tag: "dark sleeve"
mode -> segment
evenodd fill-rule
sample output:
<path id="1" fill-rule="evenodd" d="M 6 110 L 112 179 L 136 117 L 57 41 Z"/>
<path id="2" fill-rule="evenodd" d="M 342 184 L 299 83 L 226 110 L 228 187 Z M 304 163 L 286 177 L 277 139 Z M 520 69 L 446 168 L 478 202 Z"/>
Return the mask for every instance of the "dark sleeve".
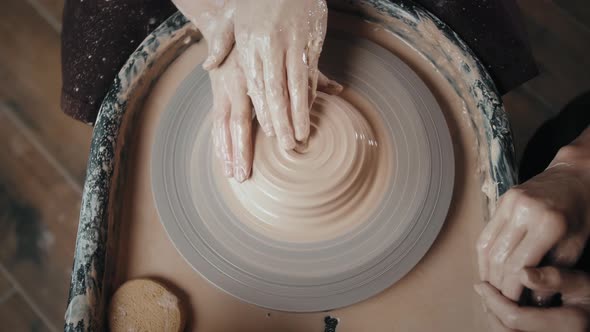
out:
<path id="1" fill-rule="evenodd" d="M 62 40 L 62 71 L 63 81 L 61 102 L 63 111 L 76 119 L 89 123 L 94 123 L 101 102 L 117 73 L 132 52 L 150 32 L 175 11 L 173 4 L 168 0 L 65 0 Z M 476 1 L 468 0 L 415 0 L 440 18 L 459 34 L 488 68 L 501 93 L 505 93 L 535 76 L 537 72 L 522 24 L 519 10 L 513 0 Z"/>
<path id="2" fill-rule="evenodd" d="M 521 12 L 514 0 L 414 0 L 438 17 L 449 26 L 465 41 L 487 68 L 501 94 L 504 94 L 534 77 L 539 73 L 534 61 L 524 26 Z"/>
<path id="3" fill-rule="evenodd" d="M 94 123 L 101 102 L 118 72 L 130 55 L 149 33 L 176 10 L 170 0 L 66 0 L 64 7 L 62 41 L 62 86 L 61 107 L 64 112 L 76 119 L 88 123 Z"/>

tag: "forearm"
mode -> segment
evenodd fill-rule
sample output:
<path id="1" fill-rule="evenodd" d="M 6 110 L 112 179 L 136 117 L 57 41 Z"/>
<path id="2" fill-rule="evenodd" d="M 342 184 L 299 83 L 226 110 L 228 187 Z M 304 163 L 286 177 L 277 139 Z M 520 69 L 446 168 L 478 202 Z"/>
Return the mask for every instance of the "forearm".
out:
<path id="1" fill-rule="evenodd" d="M 561 165 L 567 165 L 589 174 L 590 172 L 590 127 L 587 127 L 578 138 L 568 145 L 561 148 L 549 166 L 549 168 Z"/>
<path id="2" fill-rule="evenodd" d="M 576 193 L 573 197 L 577 201 L 576 206 L 582 210 L 582 218 L 586 220 L 586 224 L 590 227 L 590 209 L 588 209 L 590 198 L 590 126 L 583 131 L 581 135 L 568 145 L 561 148 L 547 169 L 544 173 L 549 172 L 555 173 L 556 177 L 560 181 L 566 181 L 571 178 L 574 181 L 569 181 L 569 190 Z"/>
<path id="3" fill-rule="evenodd" d="M 171 0 L 177 8 L 200 29 L 203 29 L 205 24 L 209 24 L 212 18 L 218 14 L 226 5 L 231 0 Z"/>

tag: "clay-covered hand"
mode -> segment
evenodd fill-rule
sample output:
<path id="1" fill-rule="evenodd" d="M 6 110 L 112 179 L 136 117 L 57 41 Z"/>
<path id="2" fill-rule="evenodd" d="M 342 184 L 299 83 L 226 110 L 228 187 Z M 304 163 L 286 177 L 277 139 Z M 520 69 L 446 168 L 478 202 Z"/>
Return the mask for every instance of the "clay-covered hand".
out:
<path id="1" fill-rule="evenodd" d="M 491 220 L 482 233 L 477 243 L 479 266 L 481 278 L 500 290 L 502 294 L 514 301 L 518 300 L 523 289 L 519 276 L 520 271 L 526 267 L 535 267 L 543 260 L 549 265 L 568 267 L 573 265 L 578 259 L 584 248 L 590 233 L 590 166 L 588 162 L 590 130 L 587 130 L 577 141 L 561 150 L 547 170 L 521 185 L 515 187 L 502 196 Z"/>
<path id="2" fill-rule="evenodd" d="M 213 108 L 214 116 L 212 134 L 215 153 L 223 164 L 224 174 L 228 177 L 234 177 L 237 181 L 242 182 L 249 177 L 252 167 L 253 150 L 252 143 L 252 107 L 251 102 L 246 93 L 247 89 L 246 80 L 238 61 L 238 54 L 233 50 L 222 65 L 209 71 L 213 93 L 214 104 Z"/>
<path id="3" fill-rule="evenodd" d="M 342 88 L 337 83 L 329 80 L 318 71 L 318 62 L 326 33 L 327 17 L 327 6 L 325 0 L 236 0 L 235 23 L 236 47 L 240 56 L 240 62 L 246 76 L 249 95 L 254 105 L 258 121 L 265 133 L 269 136 L 277 135 L 280 145 L 285 149 L 294 149 L 297 140 L 306 141 L 310 131 L 310 121 L 309 108 L 315 97 L 318 83 L 322 84 L 325 92 L 338 93 Z"/>
<path id="4" fill-rule="evenodd" d="M 474 289 L 481 297 L 493 331 L 498 332 L 518 331 L 539 332 L 555 332 L 559 331 L 578 332 L 587 332 L 590 327 L 590 276 L 582 272 L 560 269 L 553 267 L 545 267 L 541 268 L 528 268 L 520 271 L 519 276 L 521 282 L 528 288 L 540 293 L 561 293 L 562 306 L 546 308 L 520 306 L 516 303 L 502 295 L 496 288 L 487 283 L 477 284 Z"/>
<path id="5" fill-rule="evenodd" d="M 209 51 L 208 56 L 203 65 L 204 69 L 210 70 L 220 65 L 233 48 L 235 40 L 234 27 L 235 0 L 172 0 L 176 6 L 201 32 L 208 43 Z"/>
<path id="6" fill-rule="evenodd" d="M 222 163 L 224 174 L 228 177 L 233 177 L 239 182 L 245 181 L 251 175 L 253 160 L 253 147 L 252 134 L 253 122 L 251 101 L 247 94 L 247 88 L 246 79 L 238 59 L 237 52 L 234 48 L 230 53 L 223 64 L 209 71 L 213 95 L 213 109 L 214 115 L 212 134 L 215 154 Z M 323 92 L 330 91 L 331 87 L 328 79 L 324 79 L 319 82 L 318 88 Z"/>

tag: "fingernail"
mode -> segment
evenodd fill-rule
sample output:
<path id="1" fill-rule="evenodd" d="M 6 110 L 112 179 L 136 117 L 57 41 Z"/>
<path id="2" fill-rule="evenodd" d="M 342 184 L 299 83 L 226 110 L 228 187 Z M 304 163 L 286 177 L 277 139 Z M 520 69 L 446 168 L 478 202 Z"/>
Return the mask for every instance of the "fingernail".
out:
<path id="1" fill-rule="evenodd" d="M 292 135 L 285 134 L 280 137 L 280 143 L 284 150 L 291 150 L 295 147 L 296 143 Z"/>
<path id="2" fill-rule="evenodd" d="M 237 181 L 240 182 L 240 183 L 245 181 L 246 179 L 246 174 L 245 170 L 241 167 L 236 167 L 234 170 L 234 176 Z"/>
<path id="3" fill-rule="evenodd" d="M 543 275 L 539 270 L 534 268 L 530 268 L 525 270 L 528 278 L 530 282 L 537 284 L 537 283 L 541 283 L 543 279 Z"/>
<path id="4" fill-rule="evenodd" d="M 308 140 L 307 139 L 309 135 L 309 126 L 299 125 L 297 125 L 296 128 L 295 132 L 298 134 L 297 140 L 302 141 Z"/>
<path id="5" fill-rule="evenodd" d="M 213 56 L 209 56 L 202 65 L 205 70 L 210 70 L 212 66 L 215 59 Z"/>
<path id="6" fill-rule="evenodd" d="M 335 93 L 339 93 L 343 90 L 343 86 L 335 81 L 330 80 L 328 84 L 329 89 Z"/>
<path id="7" fill-rule="evenodd" d="M 297 152 L 302 154 L 306 152 L 308 148 L 308 144 L 309 140 L 308 138 L 305 139 L 297 142 L 296 147 L 293 149 Z"/>
<path id="8" fill-rule="evenodd" d="M 482 250 L 486 249 L 488 246 L 489 241 L 491 236 L 487 234 L 483 234 L 478 240 L 476 246 Z"/>
<path id="9" fill-rule="evenodd" d="M 267 137 L 271 137 L 275 135 L 273 130 L 272 127 L 265 127 L 267 128 L 263 128 L 263 130 L 265 134 Z"/>

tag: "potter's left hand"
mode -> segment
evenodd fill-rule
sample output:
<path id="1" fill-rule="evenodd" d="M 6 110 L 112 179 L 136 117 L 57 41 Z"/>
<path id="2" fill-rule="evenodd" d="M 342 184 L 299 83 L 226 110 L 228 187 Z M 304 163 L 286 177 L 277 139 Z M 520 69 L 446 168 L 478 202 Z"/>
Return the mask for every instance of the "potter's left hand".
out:
<path id="1" fill-rule="evenodd" d="M 251 171 L 253 155 L 252 134 L 252 107 L 251 102 L 246 93 L 246 80 L 238 61 L 237 51 L 232 50 L 222 65 L 209 71 L 212 86 L 214 103 L 213 109 L 214 119 L 212 133 L 214 148 L 217 157 L 223 164 L 224 174 L 228 177 L 234 177 L 237 181 L 242 182 L 249 177 Z"/>
<path id="2" fill-rule="evenodd" d="M 477 245 L 480 274 L 483 281 L 487 281 L 502 292 L 505 296 L 514 301 L 519 300 L 523 287 L 518 277 L 521 270 L 526 267 L 535 267 L 545 258 L 548 265 L 568 267 L 576 263 L 584 248 L 590 234 L 590 129 L 587 129 L 579 138 L 570 145 L 561 149 L 547 170 L 521 185 L 515 187 L 502 196 L 492 218 L 480 236 Z"/>
<path id="3" fill-rule="evenodd" d="M 562 306 L 549 308 L 527 307 L 522 307 L 504 296 L 495 288 L 486 282 L 475 286 L 475 290 L 481 297 L 493 332 L 521 331 L 534 332 L 556 332 L 560 331 L 577 332 L 587 332 L 590 327 L 590 276 L 584 273 L 570 270 L 563 270 L 552 267 L 545 267 L 541 268 L 528 268 L 519 272 L 519 278 L 525 286 L 539 293 L 561 293 Z"/>

